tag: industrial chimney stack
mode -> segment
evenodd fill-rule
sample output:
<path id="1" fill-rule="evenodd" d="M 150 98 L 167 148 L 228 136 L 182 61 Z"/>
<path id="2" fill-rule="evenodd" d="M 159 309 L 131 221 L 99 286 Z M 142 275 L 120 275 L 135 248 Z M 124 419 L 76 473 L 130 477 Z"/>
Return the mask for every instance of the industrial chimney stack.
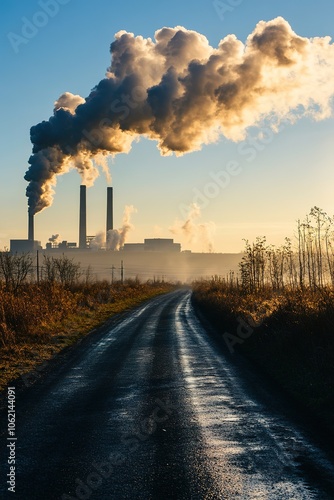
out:
<path id="1" fill-rule="evenodd" d="M 113 187 L 107 187 L 107 211 L 106 230 L 106 234 L 107 248 L 108 246 L 108 231 L 113 230 Z"/>
<path id="2" fill-rule="evenodd" d="M 80 204 L 79 227 L 79 248 L 82 249 L 86 249 L 87 247 L 87 238 L 86 215 L 86 186 L 81 184 L 80 189 Z"/>
<path id="3" fill-rule="evenodd" d="M 28 214 L 28 240 L 30 241 L 34 241 L 34 214 L 29 211 Z"/>

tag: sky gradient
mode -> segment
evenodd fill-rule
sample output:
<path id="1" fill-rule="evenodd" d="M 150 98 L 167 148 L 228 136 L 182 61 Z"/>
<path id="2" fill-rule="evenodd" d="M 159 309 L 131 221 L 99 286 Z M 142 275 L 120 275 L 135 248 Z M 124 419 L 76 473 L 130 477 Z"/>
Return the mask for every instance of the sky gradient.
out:
<path id="1" fill-rule="evenodd" d="M 103 78 L 110 63 L 109 46 L 120 29 L 153 39 L 156 29 L 181 25 L 206 36 L 211 46 L 216 47 L 221 39 L 233 32 L 243 43 L 260 20 L 268 21 L 278 16 L 284 17 L 298 35 L 305 37 L 333 36 L 334 3 L 330 1 L 282 2 L 241 1 L 222 15 L 217 2 L 207 1 L 178 2 L 172 1 L 157 3 L 150 1 L 117 4 L 102 0 L 92 2 L 73 0 L 58 2 L 58 13 L 39 20 L 46 23 L 26 42 L 15 45 L 12 33 L 21 36 L 26 19 L 32 21 L 42 9 L 38 1 L 4 0 L 0 5 L 2 42 L 1 49 L 3 73 L 1 80 L 1 171 L 2 175 L 0 205 L 1 215 L 0 248 L 8 247 L 10 238 L 27 238 L 27 199 L 25 195 L 27 184 L 23 177 L 28 167 L 28 159 L 31 154 L 30 127 L 51 117 L 54 103 L 62 93 L 69 92 L 87 97 L 94 86 Z M 160 155 L 155 142 L 143 139 L 133 144 L 130 154 L 122 154 L 108 160 L 114 188 L 115 209 L 114 224 L 121 227 L 124 205 L 133 205 L 138 211 L 131 217 L 135 227 L 129 234 L 128 242 L 136 242 L 151 237 L 172 237 L 194 251 L 206 251 L 208 247 L 199 228 L 196 239 L 191 241 L 177 231 L 188 207 L 195 201 L 201 206 L 201 214 L 194 222 L 207 227 L 212 234 L 214 252 L 239 252 L 243 247 L 243 237 L 253 241 L 256 236 L 266 235 L 270 243 L 281 244 L 286 236 L 293 236 L 296 220 L 305 216 L 313 205 L 319 206 L 330 214 L 334 213 L 332 189 L 334 182 L 332 144 L 334 121 L 332 117 L 318 122 L 306 117 L 293 124 L 286 124 L 279 133 L 264 137 L 249 149 L 249 139 L 260 132 L 250 128 L 248 138 L 239 144 L 221 137 L 217 143 L 205 146 L 201 150 L 180 157 Z M 44 245 L 52 234 L 59 233 L 62 240 L 78 241 L 78 212 L 80 176 L 73 170 L 58 178 L 53 205 L 35 216 L 35 237 Z M 87 192 L 88 233 L 94 235 L 105 228 L 106 193 L 107 181 L 103 173 Z M 217 177 L 226 179 L 223 185 L 216 182 Z"/>

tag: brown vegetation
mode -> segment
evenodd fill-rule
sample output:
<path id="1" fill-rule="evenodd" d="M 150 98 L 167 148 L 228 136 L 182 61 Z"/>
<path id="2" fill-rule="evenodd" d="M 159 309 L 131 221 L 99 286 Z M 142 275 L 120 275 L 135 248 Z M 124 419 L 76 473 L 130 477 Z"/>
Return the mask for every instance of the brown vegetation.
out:
<path id="1" fill-rule="evenodd" d="M 293 251 L 291 241 L 287 239 L 284 245 L 278 249 L 267 245 L 265 238 L 258 238 L 252 246 L 247 240 L 244 256 L 240 265 L 240 276 L 231 275 L 226 278 L 215 277 L 210 281 L 201 281 L 194 284 L 193 302 L 210 321 L 214 323 L 231 352 L 238 351 L 250 358 L 296 399 L 332 427 L 334 412 L 334 302 L 333 273 L 333 221 L 318 208 L 314 208 L 303 223 L 298 222 L 297 248 Z M 242 331 L 239 324 L 243 325 L 243 336 L 238 335 Z"/>
<path id="2" fill-rule="evenodd" d="M 25 373 L 63 348 L 72 344 L 95 327 L 103 323 L 111 316 L 156 295 L 172 290 L 176 286 L 161 282 L 149 283 L 141 283 L 137 280 L 128 280 L 111 284 L 107 281 L 93 282 L 88 271 L 83 273 L 78 265 L 66 256 L 59 258 L 46 258 L 43 267 L 44 271 L 37 283 L 32 276 L 32 261 L 30 255 L 12 255 L 7 252 L 0 252 L 0 388 L 4 387 L 7 382 Z"/>

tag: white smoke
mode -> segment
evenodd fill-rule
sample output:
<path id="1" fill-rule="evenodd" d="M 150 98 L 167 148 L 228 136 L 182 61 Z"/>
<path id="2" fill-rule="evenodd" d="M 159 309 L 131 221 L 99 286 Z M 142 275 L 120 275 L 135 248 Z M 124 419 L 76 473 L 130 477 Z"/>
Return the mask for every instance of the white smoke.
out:
<path id="1" fill-rule="evenodd" d="M 185 220 L 179 220 L 178 218 L 168 230 L 174 235 L 184 237 L 189 244 L 198 243 L 202 244 L 202 251 L 213 252 L 214 248 L 214 235 L 216 231 L 216 225 L 213 221 L 202 223 L 198 222 L 201 216 L 201 211 L 199 206 L 195 203 L 190 206 L 188 215 Z"/>
<path id="2" fill-rule="evenodd" d="M 297 35 L 286 20 L 280 17 L 268 22 L 260 21 L 244 43 L 237 39 L 235 35 L 227 35 L 214 49 L 203 35 L 180 26 L 157 30 L 154 40 L 123 31 L 117 33 L 111 47 L 112 60 L 105 79 L 99 82 L 86 99 L 66 92 L 56 101 L 53 117 L 31 128 L 31 140 L 33 144 L 33 153 L 29 160 L 30 166 L 26 174 L 29 211 L 34 214 L 52 204 L 56 176 L 69 170 L 69 164 L 78 169 L 87 185 L 92 184 L 99 173 L 93 160 L 98 154 L 104 156 L 129 152 L 133 141 L 142 136 L 156 141 L 162 154 L 181 154 L 198 150 L 204 145 L 218 140 L 221 135 L 233 141 L 243 140 L 249 127 L 259 125 L 268 118 L 276 131 L 281 120 L 295 121 L 300 117 L 309 116 L 319 121 L 331 115 L 334 90 L 334 46 L 329 37 L 307 38 Z"/>
<path id="3" fill-rule="evenodd" d="M 118 229 L 109 230 L 107 234 L 107 249 L 117 251 L 121 249 L 126 241 L 129 232 L 135 228 L 131 222 L 132 214 L 137 213 L 137 209 L 131 205 L 130 206 L 126 205 L 124 211 L 123 218 L 122 227 Z"/>
<path id="4" fill-rule="evenodd" d="M 54 111 L 56 111 L 62 108 L 63 109 L 70 112 L 70 113 L 74 115 L 77 107 L 85 102 L 85 99 L 78 95 L 75 95 L 69 92 L 64 92 L 58 99 L 54 104 Z"/>
<path id="5" fill-rule="evenodd" d="M 57 243 L 59 241 L 60 235 L 58 234 L 54 234 L 47 240 L 52 243 Z"/>
<path id="6" fill-rule="evenodd" d="M 102 230 L 95 235 L 95 237 L 90 242 L 90 248 L 94 250 L 99 250 L 103 248 L 105 244 L 105 234 Z"/>

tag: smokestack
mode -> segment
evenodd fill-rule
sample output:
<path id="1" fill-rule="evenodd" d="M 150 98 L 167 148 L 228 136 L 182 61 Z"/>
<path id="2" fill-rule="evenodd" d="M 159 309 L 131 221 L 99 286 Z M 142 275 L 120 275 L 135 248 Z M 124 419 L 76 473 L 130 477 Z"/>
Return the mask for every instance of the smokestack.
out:
<path id="1" fill-rule="evenodd" d="M 81 184 L 80 189 L 80 203 L 79 236 L 79 248 L 82 249 L 86 249 L 87 247 L 87 239 L 86 216 L 86 186 Z"/>
<path id="2" fill-rule="evenodd" d="M 30 241 L 34 241 L 34 214 L 30 212 L 28 212 L 28 240 Z"/>
<path id="3" fill-rule="evenodd" d="M 113 230 L 113 187 L 107 187 L 107 210 L 106 231 L 106 238 L 108 244 L 108 232 L 109 230 Z"/>

